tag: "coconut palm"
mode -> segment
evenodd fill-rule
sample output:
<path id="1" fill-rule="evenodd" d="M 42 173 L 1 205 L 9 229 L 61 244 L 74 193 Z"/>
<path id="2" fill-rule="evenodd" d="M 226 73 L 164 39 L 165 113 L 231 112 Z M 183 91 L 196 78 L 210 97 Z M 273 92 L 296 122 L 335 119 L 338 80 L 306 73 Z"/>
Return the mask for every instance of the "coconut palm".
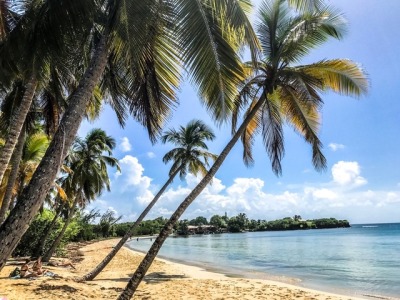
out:
<path id="1" fill-rule="evenodd" d="M 18 20 L 11 30 L 6 34 L 3 42 L 0 46 L 0 64 L 5 73 L 0 75 L 0 84 L 5 87 L 15 80 L 21 80 L 25 89 L 20 105 L 15 110 L 5 143 L 0 156 L 0 182 L 2 179 L 16 144 L 38 86 L 47 73 L 49 64 L 54 64 L 62 65 L 70 54 L 70 50 L 73 43 L 79 50 L 79 43 L 74 42 L 82 28 L 87 35 L 86 28 L 90 25 L 82 26 L 82 24 L 90 24 L 93 17 L 91 17 L 93 8 L 92 0 L 76 1 L 61 1 L 55 2 L 48 0 L 41 1 L 16 1 L 12 6 L 16 8 L 14 14 L 20 13 Z"/>
<path id="2" fill-rule="evenodd" d="M 42 261 L 49 261 L 55 250 L 59 244 L 75 212 L 76 206 L 85 207 L 91 201 L 100 195 L 105 189 L 110 190 L 110 182 L 107 170 L 107 166 L 116 167 L 120 171 L 117 159 L 111 157 L 112 151 L 115 147 L 115 140 L 100 129 L 92 129 L 84 139 L 77 138 L 74 144 L 67 160 L 72 173 L 66 177 L 62 186 L 71 201 L 67 217 L 61 230 L 44 256 Z M 104 155 L 105 151 L 108 155 Z"/>
<path id="3" fill-rule="evenodd" d="M 207 174 L 181 204 L 171 217 L 154 242 L 118 299 L 130 299 L 134 293 L 170 232 L 182 214 L 212 179 L 228 154 L 237 141 L 242 138 L 245 150 L 244 159 L 247 164 L 252 162 L 251 149 L 251 143 L 255 133 L 261 132 L 268 155 L 271 159 L 273 171 L 277 174 L 281 174 L 281 166 L 280 162 L 283 155 L 283 124 L 289 124 L 311 145 L 313 150 L 312 163 L 317 170 L 323 169 L 326 165 L 325 159 L 321 152 L 321 143 L 317 135 L 319 124 L 319 109 L 322 105 L 322 100 L 318 93 L 329 90 L 342 94 L 358 96 L 367 91 L 367 81 L 361 69 L 353 62 L 346 60 L 325 60 L 312 64 L 295 66 L 305 55 L 332 36 L 340 39 L 343 26 L 341 17 L 326 7 L 321 7 L 315 11 L 296 14 L 289 8 L 284 0 L 275 1 L 264 1 L 259 12 L 260 18 L 257 28 L 262 45 L 262 59 L 252 74 L 244 84 L 235 103 L 237 113 L 245 109 L 243 115 L 244 119 Z"/>
<path id="4" fill-rule="evenodd" d="M 129 100 L 129 112 L 147 129 L 153 142 L 159 134 L 170 109 L 175 103 L 175 90 L 179 83 L 182 67 L 191 72 L 193 81 L 198 87 L 206 106 L 218 120 L 223 120 L 232 106 L 230 100 L 235 93 L 236 86 L 245 77 L 237 52 L 246 41 L 254 51 L 259 46 L 245 13 L 251 8 L 248 0 L 179 0 L 157 1 L 152 0 L 138 1 L 119 1 L 111 0 L 102 2 L 103 16 L 97 19 L 107 21 L 97 27 L 101 29 L 92 52 L 89 65 L 78 86 L 69 99 L 69 106 L 43 160 L 30 184 L 25 190 L 21 198 L 21 206 L 15 208 L 0 229 L 0 269 L 4 266 L 6 260 L 29 225 L 44 199 L 76 134 L 83 116 L 83 112 L 95 88 L 104 73 L 108 61 L 111 54 L 115 66 L 120 68 L 117 74 L 126 81 L 127 95 L 120 95 Z"/>
<path id="5" fill-rule="evenodd" d="M 39 132 L 28 135 L 27 139 L 21 141 L 22 146 L 20 150 L 21 154 L 17 153 L 18 157 L 18 168 L 12 168 L 9 176 L 8 181 L 14 183 L 11 185 L 7 185 L 7 188 L 2 196 L 3 200 L 0 212 L 0 220 L 4 220 L 6 212 L 8 211 L 12 199 L 16 198 L 17 196 L 30 181 L 35 170 L 43 156 L 49 144 L 48 136 L 43 133 Z"/>
<path id="6" fill-rule="evenodd" d="M 172 166 L 169 172 L 169 178 L 138 218 L 132 226 L 118 243 L 96 268 L 84 276 L 81 280 L 92 280 L 103 270 L 125 243 L 137 227 L 156 203 L 169 185 L 173 182 L 174 178 L 179 174 L 182 180 L 188 172 L 196 175 L 200 173 L 204 176 L 207 172 L 209 164 L 209 159 L 215 160 L 217 156 L 207 151 L 208 149 L 205 140 L 213 140 L 215 136 L 210 128 L 200 120 L 192 120 L 185 127 L 181 126 L 178 131 L 174 129 L 169 130 L 165 132 L 161 139 L 162 143 L 170 142 L 178 147 L 167 152 L 163 158 L 164 163 L 173 162 Z"/>

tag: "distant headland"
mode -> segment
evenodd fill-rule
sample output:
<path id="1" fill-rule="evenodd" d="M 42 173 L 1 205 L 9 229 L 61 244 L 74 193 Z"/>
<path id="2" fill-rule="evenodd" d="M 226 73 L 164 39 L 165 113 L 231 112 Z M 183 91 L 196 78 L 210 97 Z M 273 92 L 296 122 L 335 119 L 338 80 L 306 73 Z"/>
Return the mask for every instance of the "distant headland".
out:
<path id="1" fill-rule="evenodd" d="M 329 218 L 311 219 L 303 220 L 300 215 L 269 221 L 258 219 L 259 220 L 249 219 L 244 212 L 229 218 L 225 212 L 225 215 L 214 215 L 209 220 L 202 216 L 197 217 L 191 220 L 186 219 L 178 221 L 173 230 L 174 235 L 214 234 L 217 233 L 232 233 L 262 231 L 304 230 L 317 229 L 340 228 L 346 228 L 350 227 L 349 221 L 345 220 L 338 220 L 334 218 Z M 160 217 L 153 220 L 149 220 L 143 221 L 141 225 L 135 231 L 133 235 L 137 236 L 144 235 L 150 235 L 157 234 L 161 228 L 165 225 L 167 219 Z M 120 236 L 124 234 L 131 223 L 121 223 L 115 225 L 116 236 Z"/>

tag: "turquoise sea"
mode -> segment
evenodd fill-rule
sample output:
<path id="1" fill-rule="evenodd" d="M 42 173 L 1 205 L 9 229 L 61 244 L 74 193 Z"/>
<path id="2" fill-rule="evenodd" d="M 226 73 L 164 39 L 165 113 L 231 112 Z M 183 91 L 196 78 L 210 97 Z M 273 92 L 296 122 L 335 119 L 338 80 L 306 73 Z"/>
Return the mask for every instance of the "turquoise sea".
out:
<path id="1" fill-rule="evenodd" d="M 284 280 L 305 287 L 342 294 L 374 299 L 400 299 L 400 222 L 390 224 L 364 224 L 354 225 L 350 228 L 297 231 L 255 232 L 232 234 L 198 235 L 186 237 L 169 237 L 158 255 L 164 258 L 201 266 L 206 269 L 215 270 L 228 274 L 248 277 Z M 152 241 L 148 239 L 132 240 L 127 243 L 133 250 L 146 251 L 151 245 Z"/>

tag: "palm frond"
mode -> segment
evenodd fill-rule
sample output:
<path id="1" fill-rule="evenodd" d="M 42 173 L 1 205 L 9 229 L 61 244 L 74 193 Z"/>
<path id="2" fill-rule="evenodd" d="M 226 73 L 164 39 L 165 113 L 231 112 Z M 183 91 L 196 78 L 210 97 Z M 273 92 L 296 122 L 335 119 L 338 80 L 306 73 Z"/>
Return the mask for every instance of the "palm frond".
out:
<path id="1" fill-rule="evenodd" d="M 305 74 L 319 79 L 321 83 L 321 90 L 325 90 L 330 89 L 341 94 L 357 97 L 367 93 L 368 89 L 368 81 L 367 76 L 359 65 L 349 60 L 339 59 L 332 60 L 324 60 L 308 65 L 296 67 L 296 70 Z"/>
<path id="2" fill-rule="evenodd" d="M 319 9 L 324 3 L 324 1 L 322 0 L 286 0 L 290 3 L 288 4 L 294 7 L 300 11 L 306 11 L 311 12 Z"/>
<path id="3" fill-rule="evenodd" d="M 227 38 L 232 37 L 231 42 L 233 46 L 236 42 L 239 48 L 245 44 L 249 46 L 253 64 L 257 64 L 259 53 L 261 46 L 257 37 L 249 20 L 249 15 L 251 14 L 253 6 L 249 0 L 211 0 L 211 5 L 215 13 L 217 13 L 219 18 L 224 25 L 225 23 L 225 37 Z"/>
<path id="4" fill-rule="evenodd" d="M 271 162 L 272 167 L 272 171 L 277 175 L 282 175 L 282 170 L 281 161 L 284 155 L 284 143 L 283 126 L 281 113 L 280 100 L 277 93 L 269 94 L 262 108 L 262 115 L 261 119 L 262 125 L 262 134 L 264 145 L 266 149 Z"/>
<path id="5" fill-rule="evenodd" d="M 346 22 L 339 10 L 326 6 L 316 11 L 291 18 L 291 21 L 287 24 L 279 37 L 280 44 L 279 57 L 286 63 L 290 63 L 297 62 L 313 49 L 322 44 L 332 37 L 337 39 L 341 39 L 346 29 Z"/>
<path id="6" fill-rule="evenodd" d="M 322 144 L 318 137 L 318 133 L 320 124 L 319 115 L 317 108 L 312 101 L 309 101 L 309 94 L 302 92 L 303 91 L 289 86 L 285 86 L 279 90 L 282 101 L 282 113 L 288 121 L 288 123 L 292 125 L 294 129 L 302 135 L 306 141 L 312 145 L 313 152 L 312 161 L 314 166 L 317 171 L 321 171 L 326 169 L 326 159 L 322 153 L 321 148 L 322 148 Z"/>
<path id="7" fill-rule="evenodd" d="M 267 1 L 263 1 L 261 5 L 258 13 L 259 17 L 256 26 L 256 30 L 259 35 L 259 38 L 261 42 L 262 48 L 263 53 L 265 58 L 275 64 L 277 63 L 278 53 L 279 55 L 280 42 L 278 38 L 281 34 L 280 33 L 286 28 L 291 16 L 289 8 L 286 4 L 284 0 L 279 0 L 273 2 Z"/>
<path id="8" fill-rule="evenodd" d="M 206 1 L 196 0 L 191 1 L 183 0 L 177 0 L 176 10 L 178 19 L 177 30 L 180 46 L 183 52 L 183 60 L 186 66 L 191 72 L 191 78 L 195 84 L 199 87 L 199 92 L 206 107 L 213 115 L 217 121 L 222 121 L 230 114 L 232 107 L 232 100 L 236 94 L 236 89 L 238 85 L 244 78 L 244 73 L 238 56 L 235 50 L 235 44 L 232 45 L 230 40 L 225 39 L 223 31 L 224 26 L 219 18 L 216 18 L 213 9 L 206 5 Z"/>
<path id="9" fill-rule="evenodd" d="M 117 21 L 113 26 L 117 34 L 113 48 L 116 58 L 124 60 L 126 65 L 118 64 L 123 67 L 129 66 L 129 70 L 124 79 L 128 88 L 127 104 L 133 117 L 147 128 L 150 138 L 154 142 L 161 130 L 163 124 L 169 116 L 170 111 L 176 103 L 176 92 L 180 79 L 180 65 L 178 57 L 178 46 L 176 37 L 172 31 L 175 26 L 174 21 L 173 7 L 170 0 L 161 2 L 152 0 L 141 1 L 137 3 L 132 1 L 122 0 Z"/>
<path id="10" fill-rule="evenodd" d="M 252 146 L 254 142 L 254 138 L 256 134 L 260 131 L 261 127 L 261 111 L 258 111 L 251 121 L 249 123 L 241 137 L 241 138 L 243 145 L 243 159 L 246 166 L 250 166 L 253 165 L 254 161 L 252 154 Z M 258 101 L 258 98 L 256 98 L 249 107 L 248 110 L 244 116 L 244 119 L 248 114 L 253 108 Z"/>

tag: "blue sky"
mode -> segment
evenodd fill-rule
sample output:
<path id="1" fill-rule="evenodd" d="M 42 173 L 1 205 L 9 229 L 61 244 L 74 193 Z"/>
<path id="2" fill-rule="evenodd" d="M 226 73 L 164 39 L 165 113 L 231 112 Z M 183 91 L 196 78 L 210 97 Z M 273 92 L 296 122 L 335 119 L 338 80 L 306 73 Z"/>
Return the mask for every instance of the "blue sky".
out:
<path id="1" fill-rule="evenodd" d="M 304 218 L 334 217 L 347 219 L 352 223 L 377 222 L 400 222 L 400 137 L 398 133 L 400 126 L 400 104 L 397 88 L 400 84 L 400 39 L 398 14 L 400 10 L 400 0 L 387 0 L 383 3 L 375 0 L 336 0 L 327 2 L 341 9 L 349 22 L 348 32 L 342 41 L 332 41 L 312 53 L 304 62 L 311 62 L 326 58 L 347 58 L 359 63 L 369 75 L 370 90 L 367 96 L 357 99 L 331 94 L 322 95 L 325 102 L 322 112 L 322 126 L 320 134 L 328 164 L 327 172 L 319 173 L 314 170 L 311 163 L 311 148 L 289 128 L 285 132 L 285 156 L 283 160 L 283 176 L 277 177 L 273 174 L 261 140 L 257 139 L 254 149 L 255 166 L 246 169 L 242 161 L 242 146 L 237 144 L 226 160 L 213 181 L 188 209 L 183 217 L 190 219 L 200 215 L 208 218 L 215 214 L 232 216 L 244 212 L 249 218 L 269 220 L 299 214 Z M 113 113 L 109 108 L 105 108 L 99 120 L 91 124 L 84 122 L 78 134 L 83 137 L 91 128 L 101 127 L 119 143 L 113 155 L 120 160 L 122 171 L 121 175 L 110 169 L 112 192 L 102 194 L 89 208 L 96 207 L 102 211 L 113 209 L 127 221 L 135 220 L 166 180 L 170 166 L 162 164 L 162 157 L 172 146 L 159 143 L 151 144 L 144 129 L 131 119 L 124 130 L 120 128 Z M 193 87 L 187 82 L 182 85 L 179 93 L 180 105 L 174 112 L 165 129 L 185 125 L 194 118 L 201 119 L 213 128 L 217 137 L 209 146 L 211 152 L 218 155 L 230 138 L 230 125 L 226 124 L 216 127 L 201 104 Z M 160 216 L 169 217 L 200 179 L 190 175 L 182 182 L 177 177 L 147 218 L 153 218 Z"/>

